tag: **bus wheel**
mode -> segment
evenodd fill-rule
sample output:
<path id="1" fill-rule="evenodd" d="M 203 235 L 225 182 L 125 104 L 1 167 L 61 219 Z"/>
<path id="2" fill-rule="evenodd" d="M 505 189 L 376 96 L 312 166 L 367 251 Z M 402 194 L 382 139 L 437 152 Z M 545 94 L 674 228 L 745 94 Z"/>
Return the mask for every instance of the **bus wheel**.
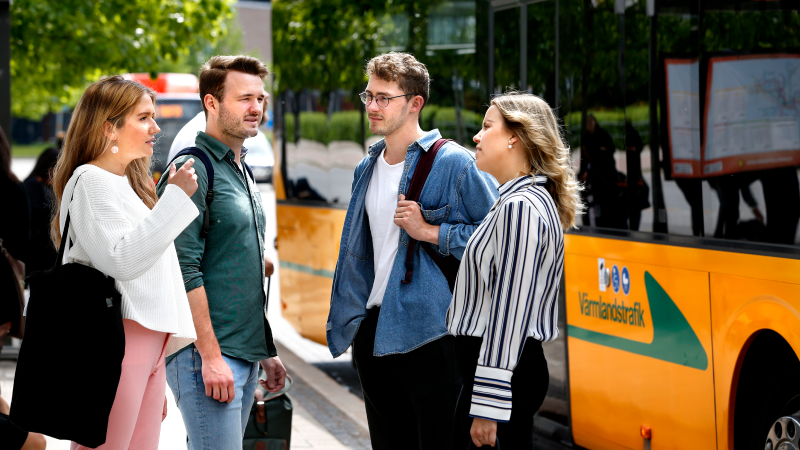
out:
<path id="1" fill-rule="evenodd" d="M 766 450 L 800 450 L 800 410 L 791 416 L 784 416 L 777 420 L 770 429 L 764 448 Z"/>
<path id="2" fill-rule="evenodd" d="M 741 367 L 734 407 L 734 450 L 745 450 L 764 448 L 766 444 L 765 439 L 769 433 L 774 433 L 776 421 L 797 411 L 797 397 L 800 393 L 800 361 L 787 341 L 776 332 L 769 330 L 763 330 L 755 337 L 746 354 Z M 788 420 L 780 425 L 783 435 L 788 433 Z M 800 430 L 796 422 L 794 426 L 795 436 L 800 435 Z M 777 450 L 779 442 L 772 440 L 773 450 Z M 794 409 L 787 410 L 788 406 Z"/>

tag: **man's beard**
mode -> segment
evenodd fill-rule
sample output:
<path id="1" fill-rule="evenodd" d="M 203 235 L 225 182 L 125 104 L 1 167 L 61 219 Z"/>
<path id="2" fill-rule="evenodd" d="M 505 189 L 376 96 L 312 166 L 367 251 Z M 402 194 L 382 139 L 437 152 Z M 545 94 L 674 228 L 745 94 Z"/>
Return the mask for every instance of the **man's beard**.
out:
<path id="1" fill-rule="evenodd" d="M 384 118 L 383 125 L 379 125 L 371 121 L 369 125 L 370 131 L 372 134 L 382 136 L 388 136 L 392 134 L 404 125 L 408 119 L 408 109 L 411 103 L 407 103 L 405 107 L 402 110 L 400 114 L 392 119 L 388 120 Z"/>
<path id="2" fill-rule="evenodd" d="M 224 106 L 224 104 L 220 103 L 220 113 L 218 121 L 218 125 L 222 133 L 238 139 L 245 139 L 256 136 L 258 133 L 258 129 L 251 129 L 245 128 L 244 121 L 228 111 Z"/>

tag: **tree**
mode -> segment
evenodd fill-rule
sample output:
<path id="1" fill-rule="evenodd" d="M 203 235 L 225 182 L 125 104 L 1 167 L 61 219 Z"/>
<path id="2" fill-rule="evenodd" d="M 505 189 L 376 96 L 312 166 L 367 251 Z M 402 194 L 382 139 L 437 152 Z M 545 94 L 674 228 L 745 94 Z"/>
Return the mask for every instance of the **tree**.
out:
<path id="1" fill-rule="evenodd" d="M 180 57 L 197 51 L 217 41 L 224 33 L 224 22 L 231 15 L 230 0 L 15 0 L 11 6 L 11 40 L 12 112 L 15 116 L 35 119 L 50 111 L 73 105 L 86 85 L 104 75 L 129 72 L 154 72 L 166 60 L 178 61 Z"/>
<path id="2" fill-rule="evenodd" d="M 383 30 L 375 14 L 375 9 L 369 0 L 279 0 L 273 4 L 273 44 L 276 74 L 280 91 L 310 89 L 317 89 L 325 93 L 339 89 L 355 89 L 364 83 L 363 64 L 374 54 L 376 42 Z"/>

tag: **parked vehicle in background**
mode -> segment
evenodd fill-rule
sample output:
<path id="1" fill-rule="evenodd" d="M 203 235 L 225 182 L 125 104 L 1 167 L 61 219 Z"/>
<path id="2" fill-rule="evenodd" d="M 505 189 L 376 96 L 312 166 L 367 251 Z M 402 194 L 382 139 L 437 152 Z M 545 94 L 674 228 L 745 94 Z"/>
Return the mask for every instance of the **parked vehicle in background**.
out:
<path id="1" fill-rule="evenodd" d="M 267 137 L 263 131 L 259 129 L 257 136 L 247 139 L 244 144 L 248 151 L 245 158 L 247 163 L 251 168 L 256 183 L 272 183 L 273 169 L 275 162 L 275 158 L 273 148 Z"/>
<path id="2" fill-rule="evenodd" d="M 181 129 L 203 109 L 199 97 L 198 78 L 193 74 L 167 73 L 160 73 L 157 78 L 151 79 L 149 74 L 145 73 L 126 74 L 124 77 L 138 82 L 155 90 L 157 94 L 156 119 L 161 131 L 157 136 L 151 160 L 151 168 L 153 179 L 157 182 L 169 161 L 167 157 L 173 141 Z"/>

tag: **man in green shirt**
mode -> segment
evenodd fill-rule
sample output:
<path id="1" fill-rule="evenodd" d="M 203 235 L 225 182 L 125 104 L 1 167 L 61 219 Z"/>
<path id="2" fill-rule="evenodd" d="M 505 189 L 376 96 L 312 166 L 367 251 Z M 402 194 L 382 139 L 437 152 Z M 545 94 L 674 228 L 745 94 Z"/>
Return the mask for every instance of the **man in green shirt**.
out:
<path id="1" fill-rule="evenodd" d="M 175 241 L 180 264 L 197 334 L 197 342 L 168 357 L 167 380 L 183 417 L 191 450 L 241 448 L 243 434 L 254 398 L 260 363 L 267 373 L 265 388 L 274 393 L 284 387 L 286 371 L 277 355 L 269 326 L 265 319 L 265 276 L 271 275 L 272 265 L 265 257 L 265 216 L 260 194 L 242 164 L 243 141 L 257 134 L 265 99 L 262 80 L 269 72 L 262 62 L 249 56 L 215 56 L 202 66 L 199 77 L 200 94 L 206 116 L 206 131 L 198 133 L 194 145 L 206 154 L 213 168 L 213 201 L 207 206 L 208 172 L 203 162 L 194 162 L 199 190 L 191 197 L 201 214 Z M 209 211 L 207 236 L 202 232 L 206 207 Z M 180 156 L 174 162 L 178 168 L 193 156 Z M 166 186 L 165 176 L 157 187 L 159 195 Z"/>

